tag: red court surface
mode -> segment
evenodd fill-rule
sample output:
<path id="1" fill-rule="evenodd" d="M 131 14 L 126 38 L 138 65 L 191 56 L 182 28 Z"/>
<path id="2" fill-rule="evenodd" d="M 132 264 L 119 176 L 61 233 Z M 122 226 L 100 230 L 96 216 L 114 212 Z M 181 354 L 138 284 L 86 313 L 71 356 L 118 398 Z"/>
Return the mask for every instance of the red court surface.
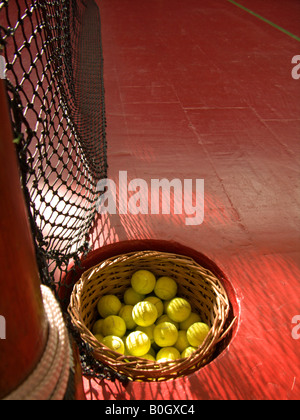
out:
<path id="1" fill-rule="evenodd" d="M 205 179 L 205 214 L 203 223 L 197 226 L 186 226 L 184 215 L 135 215 L 131 214 L 107 216 L 105 227 L 100 221 L 93 231 L 94 248 L 127 240 L 152 239 L 174 241 L 204 254 L 223 271 L 234 289 L 239 305 L 238 326 L 230 346 L 209 365 L 190 376 L 169 382 L 151 383 L 132 382 L 126 388 L 118 383 L 83 379 L 87 399 L 125 400 L 240 399 L 300 399 L 300 352 L 299 329 L 292 321 L 300 312 L 299 273 L 299 243 L 300 81 L 293 79 L 291 59 L 300 53 L 300 3 L 296 0 L 238 0 L 238 5 L 226 0 L 98 0 L 101 14 L 105 73 L 109 178 L 118 182 L 119 171 L 127 171 L 128 180 L 139 178 L 149 181 L 154 178 Z M 248 13 L 241 5 L 255 13 Z"/>

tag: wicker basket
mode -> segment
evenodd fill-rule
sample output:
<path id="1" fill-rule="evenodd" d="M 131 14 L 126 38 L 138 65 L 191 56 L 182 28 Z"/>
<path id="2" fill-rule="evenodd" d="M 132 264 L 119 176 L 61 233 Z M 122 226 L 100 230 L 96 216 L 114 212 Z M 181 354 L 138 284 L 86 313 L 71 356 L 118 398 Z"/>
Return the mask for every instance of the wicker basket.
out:
<path id="1" fill-rule="evenodd" d="M 229 331 L 233 323 L 228 326 L 227 320 L 230 309 L 230 304 L 225 290 L 218 278 L 209 271 L 198 264 L 191 258 L 176 254 L 152 251 L 142 251 L 116 256 L 106 260 L 86 271 L 75 285 L 70 300 L 69 311 L 73 323 L 80 333 L 83 340 L 87 342 L 93 349 L 94 358 L 132 380 L 149 381 L 158 381 L 167 380 L 190 374 L 210 362 L 218 342 L 220 342 Z M 98 342 L 90 330 L 97 317 L 97 303 L 100 297 L 106 294 L 114 294 L 120 298 L 129 287 L 132 274 L 139 269 L 151 270 L 156 276 L 171 276 L 178 284 L 178 296 L 184 297 L 190 302 L 193 311 L 198 313 L 211 329 L 205 341 L 191 357 L 176 361 L 160 363 L 150 361 L 137 357 L 120 355 Z"/>

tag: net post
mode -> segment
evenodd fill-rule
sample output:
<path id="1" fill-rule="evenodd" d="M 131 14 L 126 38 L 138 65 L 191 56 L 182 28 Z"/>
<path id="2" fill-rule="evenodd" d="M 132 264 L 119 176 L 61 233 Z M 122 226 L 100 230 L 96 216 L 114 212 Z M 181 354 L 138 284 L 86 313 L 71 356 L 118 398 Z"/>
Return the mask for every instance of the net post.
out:
<path id="1" fill-rule="evenodd" d="M 44 350 L 47 339 L 47 326 L 40 288 L 40 283 L 28 218 L 20 183 L 20 179 L 16 154 L 14 146 L 5 85 L 5 81 L 0 79 L 0 212 L 0 314 L 5 320 L 5 333 L 0 340 L 0 399 L 8 394 L 24 381 L 38 363 Z"/>
<path id="2" fill-rule="evenodd" d="M 27 211 L 21 186 L 19 169 L 14 145 L 5 84 L 4 80 L 0 78 L 0 233 L 0 310 L 1 322 L 0 347 L 0 399 L 5 397 L 25 381 L 38 364 L 44 352 L 48 336 L 48 325 L 44 309 L 41 291 L 41 285 Z M 72 341 L 73 365 L 74 372 L 73 382 L 74 382 L 72 399 L 85 400 L 78 350 Z"/>

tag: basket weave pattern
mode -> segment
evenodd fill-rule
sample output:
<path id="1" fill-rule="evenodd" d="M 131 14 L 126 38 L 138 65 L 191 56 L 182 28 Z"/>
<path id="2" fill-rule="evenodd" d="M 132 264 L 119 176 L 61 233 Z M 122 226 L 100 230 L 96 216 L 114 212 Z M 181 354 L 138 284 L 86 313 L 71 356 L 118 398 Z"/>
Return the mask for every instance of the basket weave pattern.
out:
<path id="1" fill-rule="evenodd" d="M 199 265 L 191 258 L 176 254 L 152 251 L 142 251 L 116 256 L 106 260 L 86 271 L 74 286 L 68 310 L 71 316 L 72 322 L 79 331 L 83 340 L 87 342 L 93 349 L 95 358 L 104 364 L 133 380 L 150 381 L 168 380 L 192 373 L 207 364 L 211 359 L 217 343 L 223 339 L 230 329 L 225 327 L 230 308 L 230 304 L 225 290 L 220 281 L 213 273 Z M 125 356 L 111 350 L 99 342 L 90 331 L 98 316 L 97 311 L 97 303 L 100 297 L 107 294 L 114 294 L 120 298 L 130 286 L 131 277 L 134 272 L 141 269 L 149 270 L 154 273 L 157 277 L 164 276 L 172 277 L 178 284 L 178 296 L 185 298 L 190 302 L 193 311 L 199 314 L 203 322 L 207 323 L 211 329 L 203 344 L 188 358 L 170 362 L 159 363 L 132 356 Z"/>

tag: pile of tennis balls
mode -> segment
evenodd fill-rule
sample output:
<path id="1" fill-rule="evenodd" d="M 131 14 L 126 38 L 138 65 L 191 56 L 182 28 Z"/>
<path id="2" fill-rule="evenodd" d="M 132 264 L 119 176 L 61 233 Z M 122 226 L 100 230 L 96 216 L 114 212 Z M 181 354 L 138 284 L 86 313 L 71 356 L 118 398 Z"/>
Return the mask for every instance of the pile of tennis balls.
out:
<path id="1" fill-rule="evenodd" d="M 167 276 L 156 278 L 154 274 L 148 270 L 138 270 L 132 275 L 130 288 L 124 293 L 123 302 L 116 296 L 111 294 L 102 296 L 97 303 L 97 308 L 100 318 L 93 324 L 92 331 L 98 341 L 107 347 L 121 354 L 144 358 L 151 361 L 164 362 L 189 357 L 204 341 L 210 330 L 209 326 L 201 321 L 200 316 L 192 310 L 190 303 L 186 299 L 177 296 L 178 286 L 175 280 Z"/>

